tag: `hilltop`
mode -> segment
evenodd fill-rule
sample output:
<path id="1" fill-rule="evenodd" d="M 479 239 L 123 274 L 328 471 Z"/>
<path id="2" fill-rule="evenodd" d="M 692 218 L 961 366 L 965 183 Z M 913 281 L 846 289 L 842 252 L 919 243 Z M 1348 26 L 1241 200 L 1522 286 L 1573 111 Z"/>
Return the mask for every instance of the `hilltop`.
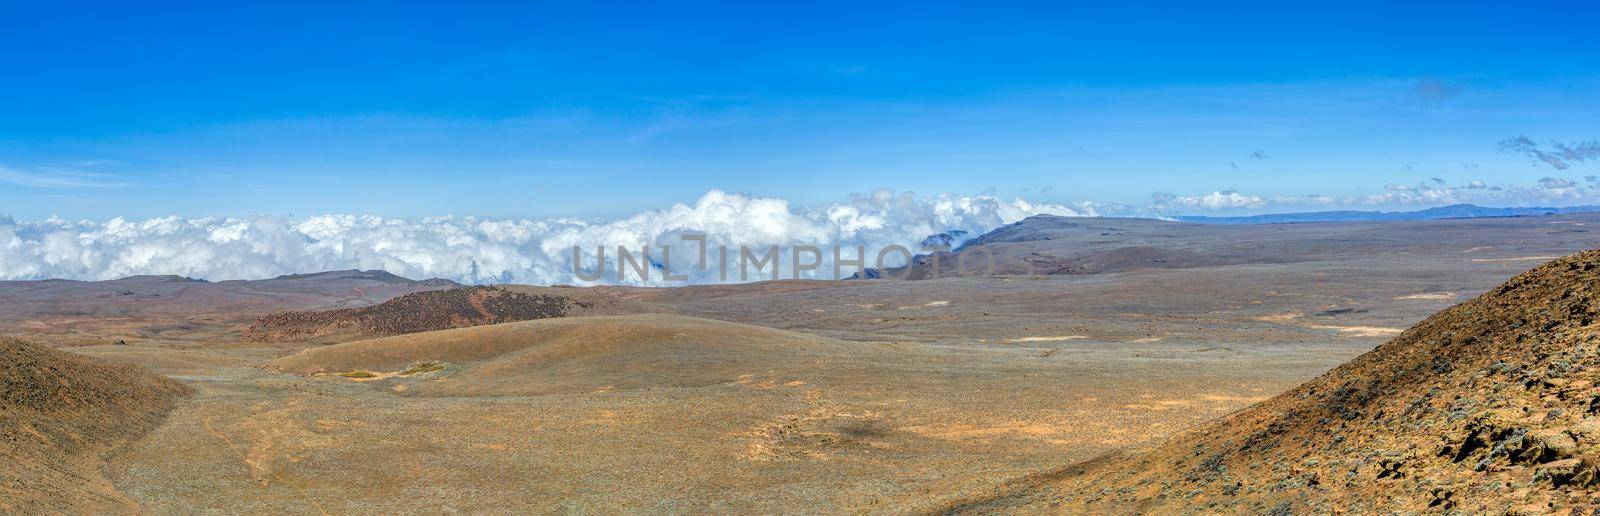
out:
<path id="1" fill-rule="evenodd" d="M 1539 266 L 1476 298 L 1437 313 L 1379 347 L 1289 392 L 1173 439 L 1149 451 L 1113 456 L 1024 482 L 1017 489 L 951 508 L 989 510 L 1004 508 L 1040 510 L 1258 512 L 1416 512 L 1432 509 L 1454 509 L 1477 513 L 1572 511 L 1587 514 L 1600 506 L 1600 412 L 1600 251 L 1587 251 Z"/>
<path id="2" fill-rule="evenodd" d="M 632 305 L 605 291 L 556 287 L 508 286 L 477 286 L 411 293 L 371 306 L 319 311 L 291 311 L 272 313 L 260 318 L 247 330 L 246 340 L 258 342 L 334 342 L 539 319 L 624 312 Z"/>

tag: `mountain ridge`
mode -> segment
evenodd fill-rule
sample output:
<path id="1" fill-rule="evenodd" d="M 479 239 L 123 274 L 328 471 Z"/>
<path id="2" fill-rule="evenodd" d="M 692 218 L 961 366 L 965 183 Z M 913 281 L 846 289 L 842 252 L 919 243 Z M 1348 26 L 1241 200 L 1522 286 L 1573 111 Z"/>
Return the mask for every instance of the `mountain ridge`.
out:
<path id="1" fill-rule="evenodd" d="M 1173 219 L 1182 222 L 1225 225 L 1342 222 L 1411 221 L 1463 218 L 1520 217 L 1600 212 L 1600 206 L 1590 205 L 1563 207 L 1486 207 L 1463 203 L 1412 211 L 1377 211 L 1343 210 L 1312 212 L 1296 212 L 1224 217 L 1202 216 L 1178 216 Z"/>

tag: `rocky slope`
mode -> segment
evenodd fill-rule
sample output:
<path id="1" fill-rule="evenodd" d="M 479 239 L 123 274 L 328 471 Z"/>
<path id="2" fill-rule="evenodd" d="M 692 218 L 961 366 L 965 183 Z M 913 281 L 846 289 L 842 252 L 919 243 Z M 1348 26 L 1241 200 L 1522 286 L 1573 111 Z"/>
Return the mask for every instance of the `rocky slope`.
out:
<path id="1" fill-rule="evenodd" d="M 29 513 L 131 511 L 137 508 L 120 496 L 100 474 L 99 462 L 122 445 L 156 427 L 177 399 L 190 391 L 187 386 L 135 366 L 113 363 L 52 349 L 16 339 L 0 338 L 0 465 L 0 513 Z"/>
<path id="2" fill-rule="evenodd" d="M 1018 483 L 989 497 L 953 505 L 952 510 L 1000 510 L 1128 512 L 1410 512 L 1433 511 L 1590 514 L 1600 510 L 1600 351 L 1600 251 L 1589 251 L 1553 261 L 1520 275 L 1488 293 L 1438 313 L 1381 346 L 1293 390 L 1144 452 L 1131 452 Z"/>

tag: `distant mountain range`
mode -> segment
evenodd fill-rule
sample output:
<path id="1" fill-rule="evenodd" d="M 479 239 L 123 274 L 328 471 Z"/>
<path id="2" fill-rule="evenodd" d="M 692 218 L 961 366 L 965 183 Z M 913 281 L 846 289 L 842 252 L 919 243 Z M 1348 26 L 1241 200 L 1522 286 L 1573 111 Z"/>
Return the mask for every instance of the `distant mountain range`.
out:
<path id="1" fill-rule="evenodd" d="M 1180 216 L 1175 219 L 1182 222 L 1206 224 L 1269 224 L 1292 223 L 1384 221 L 1411 221 L 1456 218 L 1509 217 L 1543 216 L 1574 213 L 1600 212 L 1600 206 L 1546 207 L 1515 207 L 1501 208 L 1483 207 L 1470 204 L 1458 204 L 1415 211 L 1405 212 L 1359 211 L 1352 210 L 1296 213 L 1268 214 L 1249 216 L 1217 217 L 1199 216 Z"/>

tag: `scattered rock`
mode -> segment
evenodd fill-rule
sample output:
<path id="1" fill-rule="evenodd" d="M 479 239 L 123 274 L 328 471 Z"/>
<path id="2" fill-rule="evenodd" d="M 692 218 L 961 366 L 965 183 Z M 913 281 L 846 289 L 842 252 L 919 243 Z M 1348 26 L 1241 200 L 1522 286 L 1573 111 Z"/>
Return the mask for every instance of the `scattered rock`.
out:
<path id="1" fill-rule="evenodd" d="M 1065 507 L 1067 513 L 1138 507 L 1140 512 L 1261 512 L 1311 506 L 1336 513 L 1413 513 L 1422 508 L 1473 513 L 1506 513 L 1536 506 L 1540 512 L 1591 514 L 1600 493 L 1600 361 L 1600 251 L 1589 251 L 1548 263 L 1511 279 L 1494 290 L 1436 314 L 1375 349 L 1298 388 L 1199 429 L 1167 445 L 1126 460 L 1108 462 L 1062 481 L 1061 492 L 1112 492 L 1103 500 Z M 1156 484 L 1169 486 L 1169 492 L 1197 491 L 1195 497 L 1154 497 Z"/>

